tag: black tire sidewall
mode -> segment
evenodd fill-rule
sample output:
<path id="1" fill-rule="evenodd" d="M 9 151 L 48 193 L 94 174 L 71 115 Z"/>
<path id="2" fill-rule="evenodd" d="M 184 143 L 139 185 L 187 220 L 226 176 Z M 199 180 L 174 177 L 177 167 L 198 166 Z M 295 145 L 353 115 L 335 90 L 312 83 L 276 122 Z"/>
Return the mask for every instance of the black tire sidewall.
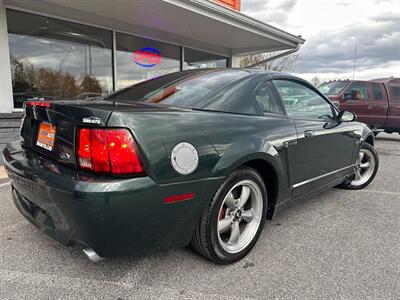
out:
<path id="1" fill-rule="evenodd" d="M 212 249 L 217 258 L 218 262 L 224 264 L 228 264 L 241 259 L 253 248 L 259 237 L 263 228 L 266 219 L 267 199 L 267 191 L 262 178 L 254 169 L 248 168 L 244 168 L 238 170 L 231 174 L 218 190 L 213 199 L 212 211 L 210 215 L 209 224 L 209 231 Z M 226 195 L 233 186 L 239 182 L 248 179 L 254 181 L 260 188 L 263 198 L 263 205 L 262 218 L 260 222 L 258 230 L 249 245 L 241 251 L 236 253 L 230 253 L 224 250 L 219 241 L 217 233 L 217 227 L 219 215 L 219 210 Z"/>

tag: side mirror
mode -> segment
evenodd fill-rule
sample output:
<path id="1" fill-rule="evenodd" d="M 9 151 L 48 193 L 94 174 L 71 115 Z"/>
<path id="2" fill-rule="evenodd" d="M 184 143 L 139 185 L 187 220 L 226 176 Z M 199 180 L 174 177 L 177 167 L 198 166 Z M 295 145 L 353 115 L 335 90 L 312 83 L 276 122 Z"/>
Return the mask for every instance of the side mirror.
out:
<path id="1" fill-rule="evenodd" d="M 347 111 L 340 111 L 338 115 L 338 120 L 341 122 L 352 122 L 356 120 L 356 116 L 353 112 Z"/>

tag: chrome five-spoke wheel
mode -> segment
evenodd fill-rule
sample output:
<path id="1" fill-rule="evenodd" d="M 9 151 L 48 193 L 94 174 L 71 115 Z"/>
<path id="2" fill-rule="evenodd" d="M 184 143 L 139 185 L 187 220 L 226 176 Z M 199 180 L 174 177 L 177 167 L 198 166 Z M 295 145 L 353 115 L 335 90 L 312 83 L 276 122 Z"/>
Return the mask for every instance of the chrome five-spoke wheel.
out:
<path id="1" fill-rule="evenodd" d="M 237 169 L 227 176 L 214 195 L 199 222 L 192 239 L 191 246 L 202 255 L 215 262 L 221 264 L 227 264 L 232 263 L 241 259 L 249 253 L 256 243 L 261 233 L 266 217 L 268 199 L 267 194 L 267 189 L 264 180 L 256 170 L 248 166 L 244 166 Z"/>
<path id="2" fill-rule="evenodd" d="M 217 228 L 218 232 L 217 234 L 219 242 L 223 249 L 229 253 L 236 253 L 241 251 L 248 246 L 255 236 L 259 228 L 261 222 L 263 210 L 263 198 L 261 190 L 257 184 L 251 180 L 244 180 L 235 184 L 227 193 L 223 201 L 219 211 L 218 224 Z"/>
<path id="3" fill-rule="evenodd" d="M 351 186 L 356 187 L 361 186 L 368 182 L 374 174 L 376 163 L 375 157 L 370 149 L 362 148 L 359 153 L 359 156 L 357 162 L 354 179 L 351 183 Z"/>

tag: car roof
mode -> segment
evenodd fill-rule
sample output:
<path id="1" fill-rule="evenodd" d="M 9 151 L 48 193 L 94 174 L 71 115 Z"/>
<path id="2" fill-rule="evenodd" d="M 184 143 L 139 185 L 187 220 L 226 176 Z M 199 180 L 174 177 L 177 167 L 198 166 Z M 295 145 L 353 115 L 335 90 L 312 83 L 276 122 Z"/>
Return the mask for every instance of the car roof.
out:
<path id="1" fill-rule="evenodd" d="M 286 75 L 292 77 L 297 77 L 287 72 L 282 72 L 276 71 L 266 70 L 255 68 L 237 68 L 233 67 L 231 68 L 207 68 L 203 69 L 191 70 L 189 71 L 200 71 L 198 72 L 205 71 L 219 70 L 222 71 L 235 70 L 244 71 L 250 73 L 258 74 L 275 75 Z"/>
<path id="2" fill-rule="evenodd" d="M 191 70 L 181 71 L 181 73 L 192 74 L 207 72 L 218 71 L 230 71 L 235 70 L 248 72 L 250 76 L 251 75 L 265 75 L 267 79 L 268 78 L 283 78 L 294 79 L 300 81 L 302 81 L 308 83 L 307 81 L 299 77 L 286 72 L 273 71 L 254 68 L 203 68 L 205 69 L 201 69 Z"/>
<path id="3" fill-rule="evenodd" d="M 310 87 L 314 88 L 314 87 L 311 83 L 304 79 L 295 75 L 285 72 L 266 70 L 254 68 L 209 68 L 207 69 L 198 69 L 197 71 L 201 72 L 202 71 L 208 72 L 217 70 L 220 71 L 226 71 L 233 70 L 244 71 L 249 73 L 249 76 L 264 76 L 264 80 L 275 79 L 287 79 L 294 80 L 298 82 L 300 82 Z"/>

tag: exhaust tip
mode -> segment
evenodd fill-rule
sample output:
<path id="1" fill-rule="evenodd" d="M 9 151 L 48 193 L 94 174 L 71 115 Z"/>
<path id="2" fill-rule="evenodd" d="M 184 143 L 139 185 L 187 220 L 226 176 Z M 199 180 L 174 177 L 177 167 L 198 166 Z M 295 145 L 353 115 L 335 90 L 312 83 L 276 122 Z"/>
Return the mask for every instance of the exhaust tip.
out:
<path id="1" fill-rule="evenodd" d="M 95 263 L 99 262 L 105 259 L 105 258 L 98 255 L 93 249 L 89 248 L 85 248 L 82 250 L 84 253 L 89 259 L 90 260 Z"/>

